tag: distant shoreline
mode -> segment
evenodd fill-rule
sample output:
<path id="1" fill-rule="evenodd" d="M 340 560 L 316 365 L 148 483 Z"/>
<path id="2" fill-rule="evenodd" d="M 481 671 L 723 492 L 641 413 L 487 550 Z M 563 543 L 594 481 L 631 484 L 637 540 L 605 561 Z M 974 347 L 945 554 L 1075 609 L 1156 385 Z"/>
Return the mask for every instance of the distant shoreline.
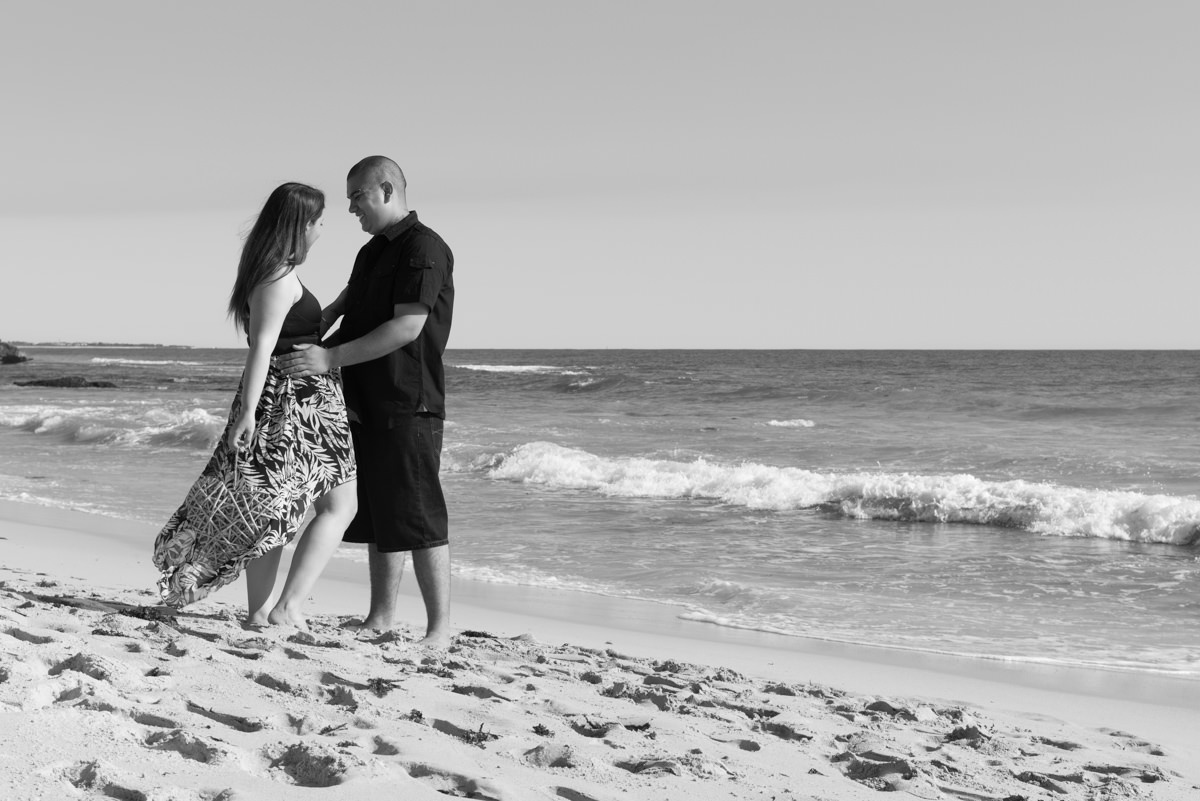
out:
<path id="1" fill-rule="evenodd" d="M 192 349 L 194 346 L 182 345 L 166 345 L 158 343 L 126 343 L 104 342 L 36 342 L 12 341 L 8 344 L 21 347 L 56 348 L 118 348 L 141 349 L 149 348 L 164 349 L 170 348 L 179 349 Z"/>

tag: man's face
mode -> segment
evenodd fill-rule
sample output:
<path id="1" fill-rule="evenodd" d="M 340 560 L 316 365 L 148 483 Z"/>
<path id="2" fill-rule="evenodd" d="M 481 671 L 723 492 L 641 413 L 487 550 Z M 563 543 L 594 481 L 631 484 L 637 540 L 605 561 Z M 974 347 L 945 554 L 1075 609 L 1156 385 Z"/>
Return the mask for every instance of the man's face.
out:
<path id="1" fill-rule="evenodd" d="M 363 230 L 372 235 L 381 234 L 391 223 L 391 212 L 385 204 L 385 192 L 381 183 L 368 177 L 356 176 L 347 180 L 347 197 L 349 201 L 349 212 L 357 216 Z"/>

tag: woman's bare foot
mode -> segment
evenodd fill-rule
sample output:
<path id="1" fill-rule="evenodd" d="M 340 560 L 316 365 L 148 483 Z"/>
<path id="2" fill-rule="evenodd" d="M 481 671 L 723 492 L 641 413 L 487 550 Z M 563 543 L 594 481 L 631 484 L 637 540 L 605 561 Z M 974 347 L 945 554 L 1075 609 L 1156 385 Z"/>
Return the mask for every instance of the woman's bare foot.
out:
<path id="1" fill-rule="evenodd" d="M 269 616 L 265 613 L 260 612 L 249 616 L 242 622 L 243 628 L 252 629 L 260 629 L 270 625 Z"/>
<path id="2" fill-rule="evenodd" d="M 287 626 L 303 630 L 308 630 L 307 619 L 298 610 L 277 606 L 270 613 L 268 618 L 271 625 Z"/>

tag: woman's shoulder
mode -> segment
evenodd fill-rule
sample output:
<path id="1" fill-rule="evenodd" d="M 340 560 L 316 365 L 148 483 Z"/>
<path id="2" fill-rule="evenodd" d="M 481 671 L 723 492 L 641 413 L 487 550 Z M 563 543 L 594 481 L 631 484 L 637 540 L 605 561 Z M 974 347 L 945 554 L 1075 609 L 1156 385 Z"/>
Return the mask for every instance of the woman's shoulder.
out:
<path id="1" fill-rule="evenodd" d="M 288 300 L 291 305 L 300 300 L 304 293 L 304 289 L 293 267 L 282 265 L 264 281 L 255 288 L 255 292 L 260 292 L 269 297 L 276 300 Z"/>

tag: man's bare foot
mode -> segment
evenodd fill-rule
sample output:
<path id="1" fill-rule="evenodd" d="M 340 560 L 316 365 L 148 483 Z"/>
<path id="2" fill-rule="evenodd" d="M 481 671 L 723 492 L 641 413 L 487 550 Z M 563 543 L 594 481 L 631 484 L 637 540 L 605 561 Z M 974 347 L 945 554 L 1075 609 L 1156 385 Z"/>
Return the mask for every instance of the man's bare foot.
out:
<path id="1" fill-rule="evenodd" d="M 435 649 L 445 649 L 449 647 L 451 639 L 450 634 L 442 632 L 430 632 L 416 644 L 420 646 Z"/>
<path id="2" fill-rule="evenodd" d="M 266 613 L 258 613 L 244 619 L 242 623 L 243 628 L 248 629 L 260 629 L 268 626 L 270 622 Z"/>
<path id="3" fill-rule="evenodd" d="M 394 621 L 378 618 L 368 617 L 358 624 L 357 628 L 363 631 L 385 632 L 394 629 Z"/>
<path id="4" fill-rule="evenodd" d="M 381 627 L 368 623 L 368 621 L 349 620 L 341 623 L 339 627 L 353 633 L 357 640 L 368 639 L 380 637 L 393 632 L 390 627 Z"/>

